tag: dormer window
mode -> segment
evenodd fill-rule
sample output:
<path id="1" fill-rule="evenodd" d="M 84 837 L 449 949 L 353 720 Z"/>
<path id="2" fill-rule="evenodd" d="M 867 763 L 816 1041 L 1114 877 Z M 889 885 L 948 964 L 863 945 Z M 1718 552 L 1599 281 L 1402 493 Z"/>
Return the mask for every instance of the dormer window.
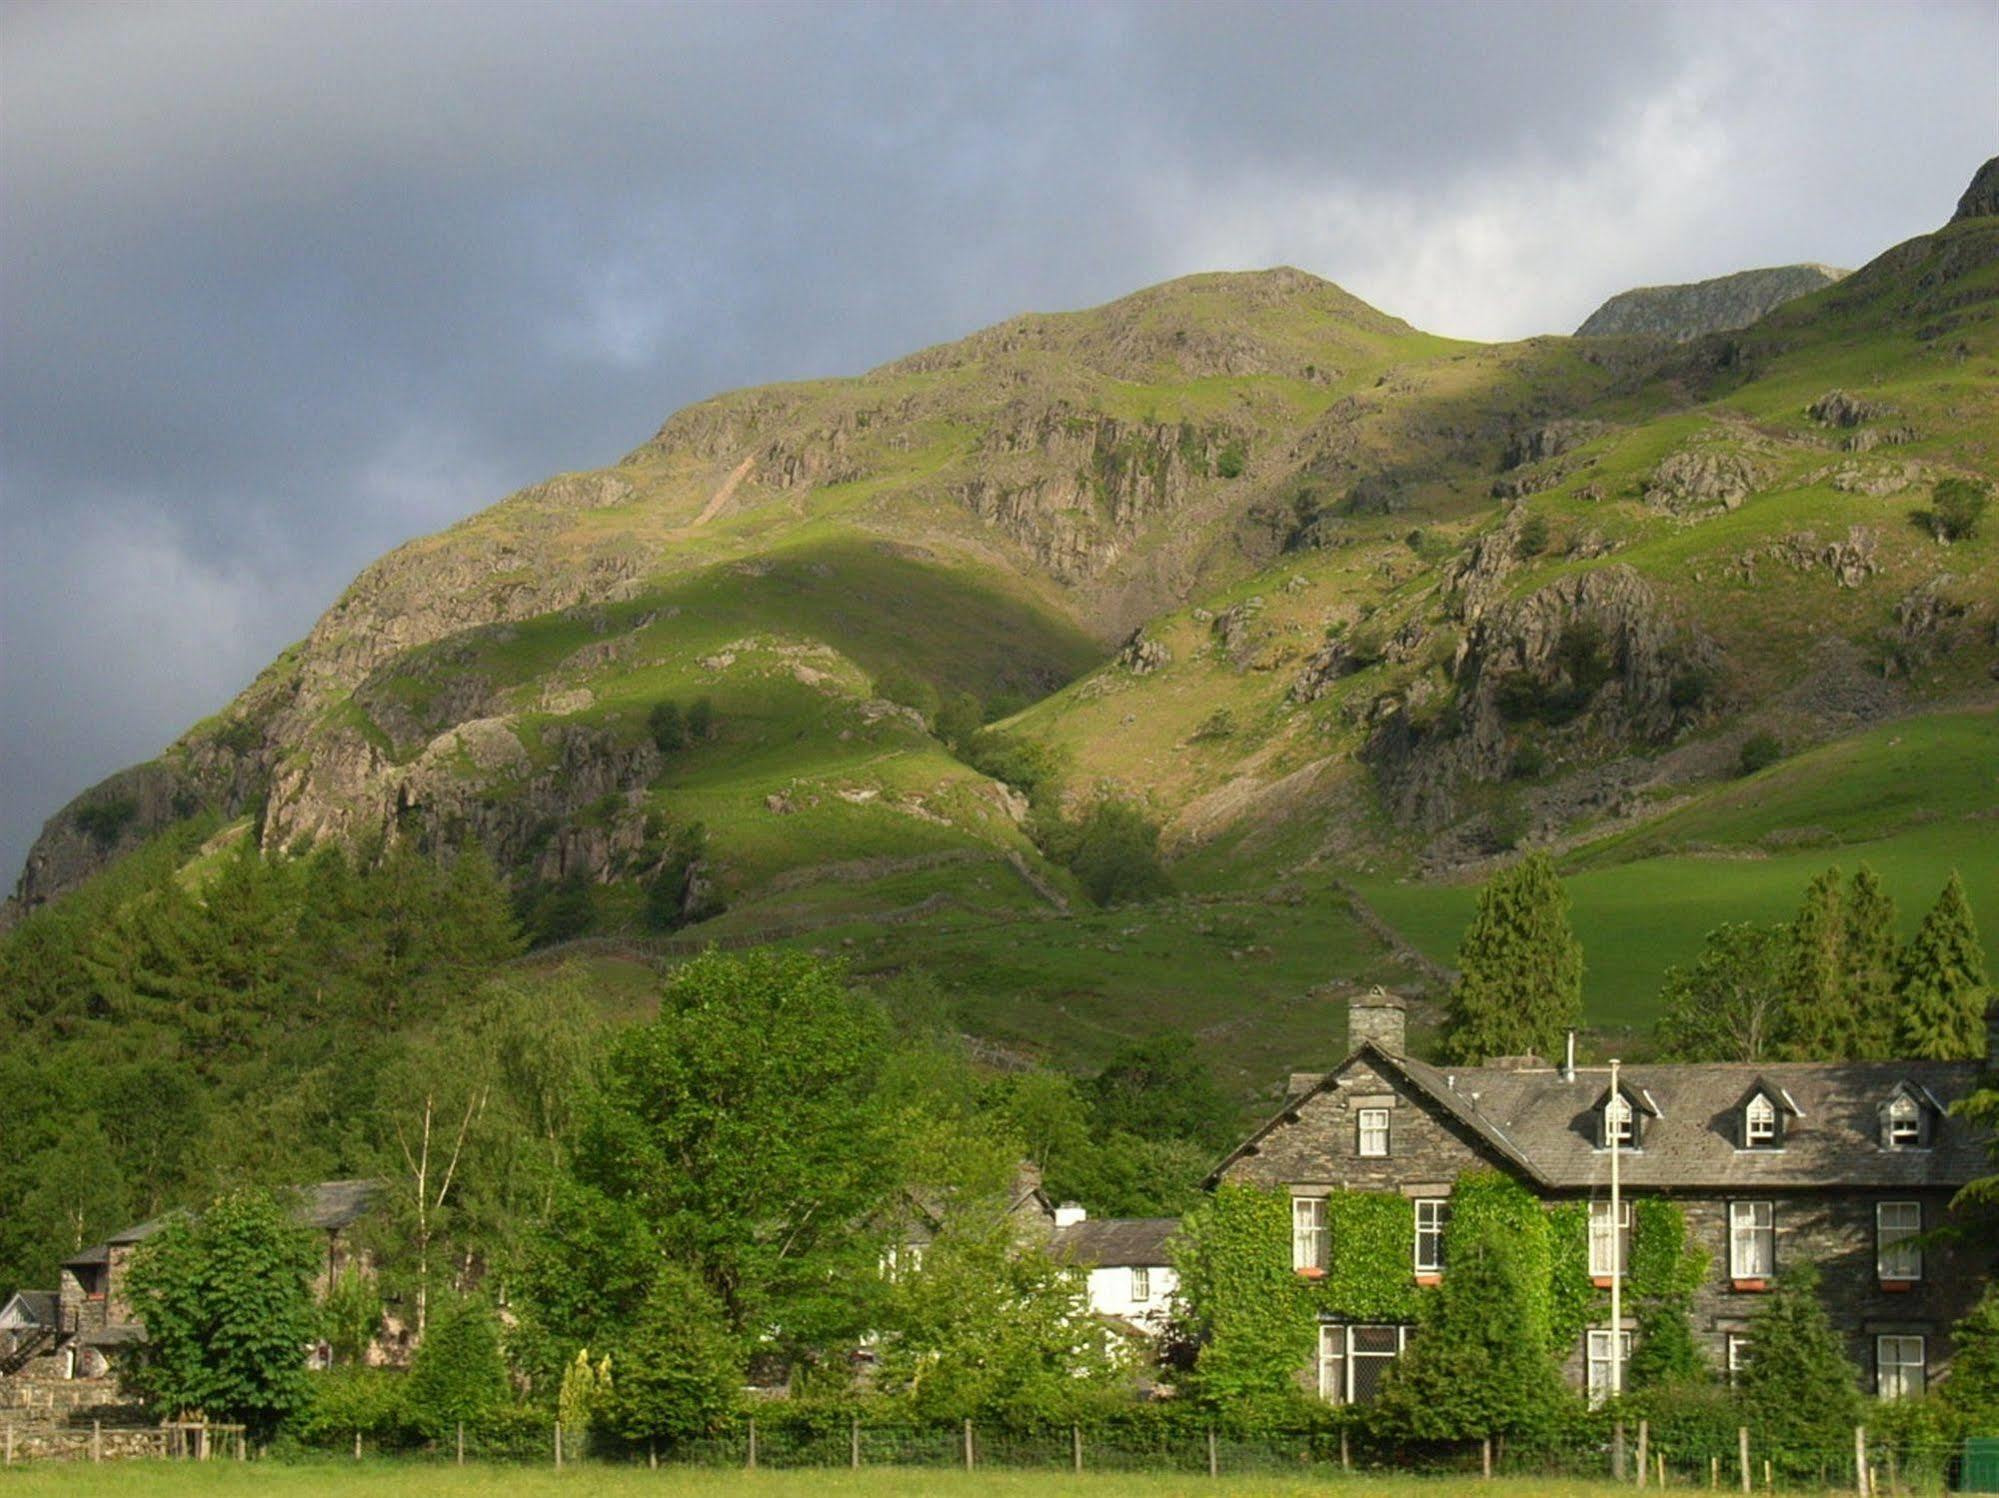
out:
<path id="1" fill-rule="evenodd" d="M 1605 1105 L 1603 1111 L 1603 1139 L 1605 1148 L 1630 1148 L 1634 1142 L 1634 1115 L 1630 1104 L 1622 1095 L 1610 1099 Z"/>
<path id="2" fill-rule="evenodd" d="M 1784 1149 L 1786 1133 L 1792 1120 L 1803 1118 L 1802 1111 L 1788 1089 L 1766 1077 L 1759 1077 L 1737 1104 L 1737 1147 L 1746 1151 L 1771 1151 Z"/>
<path id="3" fill-rule="evenodd" d="M 1933 1144 L 1936 1121 L 1941 1109 L 1930 1095 L 1921 1088 L 1903 1082 L 1880 1108 L 1880 1139 L 1883 1148 L 1894 1150 L 1929 1148 Z"/>

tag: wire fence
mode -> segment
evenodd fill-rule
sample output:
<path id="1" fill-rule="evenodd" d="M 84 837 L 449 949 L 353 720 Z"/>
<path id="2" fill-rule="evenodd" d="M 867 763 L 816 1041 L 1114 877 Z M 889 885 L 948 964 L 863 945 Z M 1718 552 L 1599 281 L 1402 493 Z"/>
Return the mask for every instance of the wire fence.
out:
<path id="1" fill-rule="evenodd" d="M 1221 1476 L 1297 1474 L 1329 1479 L 1354 1473 L 1619 1481 L 1637 1488 L 1698 1489 L 1726 1492 L 1844 1492 L 1887 1498 L 1947 1491 L 1959 1483 L 1964 1448 L 1954 1443 L 1873 1441 L 1864 1429 L 1836 1448 L 1767 1444 L 1740 1430 L 1732 1439 L 1681 1437 L 1655 1441 L 1643 1422 L 1621 1422 L 1556 1440 L 1408 1442 L 1373 1436 L 1357 1423 L 1291 1430 L 1234 1431 L 1185 1421 L 1139 1421 L 1124 1425 L 1009 1425 L 976 1421 L 924 1424 L 780 1416 L 745 1419 L 708 1436 L 677 1442 L 628 1442 L 526 1418 L 425 1443 L 355 1436 L 351 1455 L 428 1462 L 571 1464 L 598 1463 L 759 1470 L 866 1468 L 1052 1470 Z"/>

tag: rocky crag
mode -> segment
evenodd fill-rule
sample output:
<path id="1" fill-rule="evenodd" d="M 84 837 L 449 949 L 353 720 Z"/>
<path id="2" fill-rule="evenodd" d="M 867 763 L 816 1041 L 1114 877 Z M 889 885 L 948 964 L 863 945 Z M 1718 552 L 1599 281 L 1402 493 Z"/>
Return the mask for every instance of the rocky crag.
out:
<path id="1" fill-rule="evenodd" d="M 1591 314 L 1576 330 L 1577 337 L 1596 337 L 1640 334 L 1686 341 L 1708 334 L 1748 327 L 1783 304 L 1835 284 L 1850 272 L 1812 263 L 1745 271 L 1694 283 L 1635 288 L 1613 296 Z"/>

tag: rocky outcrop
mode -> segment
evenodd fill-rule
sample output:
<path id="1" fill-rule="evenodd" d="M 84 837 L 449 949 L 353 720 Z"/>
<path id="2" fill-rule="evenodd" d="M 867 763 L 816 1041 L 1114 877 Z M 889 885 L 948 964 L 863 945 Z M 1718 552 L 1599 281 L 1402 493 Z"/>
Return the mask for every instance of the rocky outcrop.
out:
<path id="1" fill-rule="evenodd" d="M 1171 660 L 1171 654 L 1163 642 L 1145 637 L 1144 631 L 1140 629 L 1132 632 L 1119 651 L 1116 662 L 1134 676 L 1144 676 L 1164 668 Z"/>
<path id="2" fill-rule="evenodd" d="M 988 429 L 979 446 L 979 473 L 955 486 L 954 496 L 987 523 L 1005 532 L 1059 580 L 1080 583 L 1113 567 L 1143 523 L 1184 507 L 1196 485 L 1213 475 L 1230 437 L 1226 429 L 1128 421 L 1058 406 L 1015 411 Z"/>
<path id="3" fill-rule="evenodd" d="M 1890 408 L 1879 403 L 1856 397 L 1841 389 L 1834 389 L 1817 398 L 1807 409 L 1807 414 L 1814 420 L 1827 425 L 1845 428 L 1857 427 L 1890 413 Z"/>
<path id="4" fill-rule="evenodd" d="M 1948 652 L 1957 643 L 1970 608 L 1952 594 L 1956 579 L 1951 573 L 1940 573 L 1912 589 L 1895 605 L 1893 625 L 1886 631 L 1887 669 L 1891 675 L 1911 676 Z"/>
<path id="5" fill-rule="evenodd" d="M 1602 422 L 1582 419 L 1563 419 L 1515 432 L 1509 439 L 1502 457 L 1502 467 L 1510 469 L 1562 456 L 1599 436 L 1606 428 Z"/>
<path id="6" fill-rule="evenodd" d="M 1508 577 L 1521 566 L 1520 535 L 1526 518 L 1523 512 L 1515 510 L 1498 525 L 1476 535 L 1464 549 L 1445 563 L 1442 572 L 1442 591 L 1447 611 L 1456 619 L 1467 622 L 1477 618 L 1500 595 Z"/>
<path id="7" fill-rule="evenodd" d="M 1671 454 L 1661 462 L 1648 481 L 1643 495 L 1646 505 L 1684 519 L 1698 519 L 1733 510 L 1767 480 L 1763 467 L 1743 454 L 1716 448 L 1687 448 Z"/>
<path id="8" fill-rule="evenodd" d="M 1367 754 L 1396 813 L 1416 826 L 1436 829 L 1460 812 L 1459 790 L 1466 781 L 1497 781 L 1509 773 L 1516 727 L 1535 719 L 1536 732 L 1569 741 L 1579 753 L 1608 752 L 1665 742 L 1696 712 L 1683 683 L 1718 674 L 1722 661 L 1714 644 L 1667 616 L 1649 586 L 1632 568 L 1615 565 L 1564 577 L 1525 598 L 1491 608 L 1468 626 L 1452 664 L 1452 694 L 1447 704 L 1416 690 L 1383 698 L 1371 712 Z"/>
<path id="9" fill-rule="evenodd" d="M 1999 215 L 1999 155 L 1988 160 L 1980 167 L 1957 205 L 1951 222 Z"/>
<path id="10" fill-rule="evenodd" d="M 1588 317 L 1576 331 L 1582 337 L 1645 334 L 1681 341 L 1749 326 L 1783 304 L 1841 281 L 1849 272 L 1814 263 L 1745 271 L 1700 282 L 1638 288 L 1613 296 Z"/>

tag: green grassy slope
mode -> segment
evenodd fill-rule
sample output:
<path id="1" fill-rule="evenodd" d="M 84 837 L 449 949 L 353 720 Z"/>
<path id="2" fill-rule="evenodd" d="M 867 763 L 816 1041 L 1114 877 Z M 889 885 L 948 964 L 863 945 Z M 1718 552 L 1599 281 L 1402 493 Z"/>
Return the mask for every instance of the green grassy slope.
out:
<path id="1" fill-rule="evenodd" d="M 1658 990 L 1667 966 L 1692 961 L 1706 932 L 1723 920 L 1769 922 L 1790 919 L 1810 878 L 1829 865 L 1873 867 L 1897 902 L 1903 935 L 1911 934 L 1953 867 L 1962 875 L 1989 952 L 1999 952 L 1999 714 L 1987 710 L 1897 722 L 1816 749 L 1754 776 L 1726 785 L 1637 830 L 1584 848 L 1561 861 L 1586 957 L 1585 1004 L 1590 1023 L 1607 1031 L 1643 1028 L 1656 1016 Z M 1423 884 L 1376 878 L 1356 881 L 1367 901 L 1424 952 L 1448 963 L 1475 903 L 1475 885 Z"/>

